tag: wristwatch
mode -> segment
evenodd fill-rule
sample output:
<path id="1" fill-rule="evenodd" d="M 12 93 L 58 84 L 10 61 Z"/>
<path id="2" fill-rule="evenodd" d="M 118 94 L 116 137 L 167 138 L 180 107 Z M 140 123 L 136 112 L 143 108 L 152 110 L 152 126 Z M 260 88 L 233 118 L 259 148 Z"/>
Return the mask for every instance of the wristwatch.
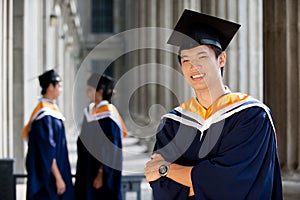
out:
<path id="1" fill-rule="evenodd" d="M 163 177 L 167 175 L 169 167 L 167 164 L 164 164 L 160 166 L 158 170 L 159 174 Z"/>

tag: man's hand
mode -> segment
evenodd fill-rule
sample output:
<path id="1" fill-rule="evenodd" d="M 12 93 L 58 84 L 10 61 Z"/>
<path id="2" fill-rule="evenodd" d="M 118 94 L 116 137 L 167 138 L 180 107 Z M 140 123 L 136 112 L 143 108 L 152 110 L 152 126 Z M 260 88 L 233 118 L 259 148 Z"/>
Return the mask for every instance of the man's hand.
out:
<path id="1" fill-rule="evenodd" d="M 66 186 L 64 181 L 61 175 L 57 165 L 56 159 L 54 158 L 52 163 L 51 170 L 52 174 L 54 175 L 56 182 L 57 193 L 58 195 L 62 195 L 66 190 Z"/>
<path id="2" fill-rule="evenodd" d="M 151 156 L 151 160 L 146 163 L 146 166 L 144 170 L 144 174 L 146 177 L 146 181 L 149 182 L 154 181 L 160 178 L 161 177 L 158 171 L 159 167 L 164 164 L 166 164 L 166 163 L 165 159 L 159 154 L 155 153 Z"/>
<path id="3" fill-rule="evenodd" d="M 66 186 L 64 180 L 61 178 L 57 178 L 56 181 L 57 194 L 60 195 L 62 195 L 66 190 Z"/>
<path id="4" fill-rule="evenodd" d="M 101 170 L 102 171 L 98 171 L 98 173 L 96 177 L 93 182 L 93 187 L 96 189 L 98 189 L 102 187 L 103 185 L 103 171 Z"/>

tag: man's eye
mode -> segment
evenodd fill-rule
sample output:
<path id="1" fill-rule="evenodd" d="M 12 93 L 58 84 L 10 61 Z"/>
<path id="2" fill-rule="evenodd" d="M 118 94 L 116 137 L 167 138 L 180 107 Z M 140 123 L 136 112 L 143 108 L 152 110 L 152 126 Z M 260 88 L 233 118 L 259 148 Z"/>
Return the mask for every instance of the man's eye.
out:
<path id="1" fill-rule="evenodd" d="M 189 61 L 190 60 L 182 60 L 182 63 L 185 63 Z"/>

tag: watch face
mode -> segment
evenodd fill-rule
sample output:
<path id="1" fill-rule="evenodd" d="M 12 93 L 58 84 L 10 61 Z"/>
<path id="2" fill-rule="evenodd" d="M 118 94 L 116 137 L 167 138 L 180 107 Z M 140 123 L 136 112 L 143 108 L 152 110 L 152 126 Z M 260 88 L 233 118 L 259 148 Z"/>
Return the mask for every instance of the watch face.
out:
<path id="1" fill-rule="evenodd" d="M 168 171 L 168 166 L 164 165 L 162 165 L 158 168 L 160 169 L 158 170 L 160 175 L 162 176 L 166 176 L 166 175 Z"/>

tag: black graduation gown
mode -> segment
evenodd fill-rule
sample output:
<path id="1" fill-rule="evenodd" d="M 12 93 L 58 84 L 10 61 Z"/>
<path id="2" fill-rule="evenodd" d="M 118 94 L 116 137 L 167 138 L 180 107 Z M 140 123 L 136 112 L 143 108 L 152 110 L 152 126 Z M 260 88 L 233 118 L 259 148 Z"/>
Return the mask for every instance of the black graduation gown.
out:
<path id="1" fill-rule="evenodd" d="M 227 106 L 208 119 L 205 120 L 194 113 L 180 107 L 172 111 L 164 117 L 157 133 L 156 138 L 157 139 L 154 150 L 162 155 L 167 161 L 187 166 L 194 166 L 192 170 L 191 177 L 195 194 L 193 197 L 188 197 L 189 191 L 189 187 L 180 184 L 168 178 L 164 177 L 150 183 L 153 190 L 155 200 L 175 200 L 195 199 L 199 200 L 212 199 L 221 200 L 228 199 L 233 200 L 242 199 L 282 199 L 282 187 L 280 169 L 276 144 L 275 130 L 271 119 L 271 115 L 267 107 L 261 103 L 251 98 L 247 98 L 234 104 Z"/>
<path id="2" fill-rule="evenodd" d="M 28 134 L 28 152 L 26 158 L 26 168 L 28 173 L 27 188 L 27 200 L 40 200 L 44 199 L 53 200 L 59 199 L 68 200 L 74 199 L 74 192 L 72 180 L 71 171 L 68 154 L 67 143 L 65 135 L 65 130 L 63 122 L 61 118 L 56 118 L 60 115 L 56 113 L 52 115 L 53 111 L 50 110 L 41 112 L 31 124 Z M 52 161 L 55 158 L 62 177 L 66 185 L 66 190 L 60 197 L 57 194 L 55 179 L 51 171 Z"/>
<path id="3" fill-rule="evenodd" d="M 122 172 L 121 174 L 122 164 L 122 146 L 121 135 L 122 133 L 120 127 L 113 118 L 110 117 L 112 113 L 108 114 L 109 115 L 99 113 L 100 115 L 93 120 L 88 122 L 87 120 L 87 116 L 85 115 L 80 135 L 77 141 L 77 149 L 78 157 L 76 170 L 75 193 L 76 199 L 81 200 L 107 199 L 114 200 L 122 200 L 121 184 Z M 103 165 L 103 186 L 99 189 L 95 189 L 93 186 L 93 182 L 98 172 L 99 167 Z"/>

